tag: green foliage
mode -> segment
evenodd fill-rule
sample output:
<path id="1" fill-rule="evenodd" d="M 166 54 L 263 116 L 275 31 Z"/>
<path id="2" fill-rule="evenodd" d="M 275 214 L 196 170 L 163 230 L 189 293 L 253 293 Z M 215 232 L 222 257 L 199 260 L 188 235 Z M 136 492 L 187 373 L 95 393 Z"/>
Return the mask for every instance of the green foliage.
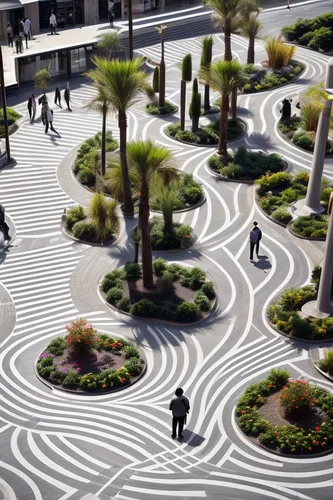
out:
<path id="1" fill-rule="evenodd" d="M 47 350 L 50 354 L 52 354 L 56 356 L 61 356 L 66 346 L 65 338 L 61 337 L 57 337 L 51 341 L 48 345 Z"/>
<path id="2" fill-rule="evenodd" d="M 140 356 L 139 352 L 136 346 L 135 346 L 131 344 L 124 348 L 124 352 L 126 359 L 135 358 L 139 358 Z"/>
<path id="3" fill-rule="evenodd" d="M 274 210 L 271 214 L 272 218 L 279 222 L 284 223 L 282 224 L 287 224 L 292 220 L 292 216 L 289 211 L 286 207 L 281 206 Z"/>
<path id="4" fill-rule="evenodd" d="M 72 230 L 73 227 L 75 223 L 83 220 L 86 219 L 86 215 L 82 206 L 77 206 L 79 207 L 74 207 L 66 211 L 66 226 L 68 230 Z"/>
<path id="5" fill-rule="evenodd" d="M 152 85 L 154 92 L 159 92 L 159 68 L 157 65 L 154 69 L 153 74 L 153 80 Z"/>
<path id="6" fill-rule="evenodd" d="M 202 51 L 200 64 L 200 68 L 202 68 L 209 69 L 212 59 L 212 49 L 214 41 L 213 42 L 213 37 L 210 35 L 202 37 Z"/>
<path id="7" fill-rule="evenodd" d="M 292 224 L 292 230 L 297 234 L 304 237 L 309 238 L 325 238 L 327 234 L 328 226 L 328 215 L 317 215 L 313 217 L 309 216 L 302 216 L 297 218 Z"/>
<path id="8" fill-rule="evenodd" d="M 311 396 L 309 384 L 307 381 L 300 380 L 296 380 L 291 382 L 282 389 L 280 397 L 280 403 L 286 407 L 286 411 L 289 413 L 308 409 L 314 406 L 314 402 Z"/>
<path id="9" fill-rule="evenodd" d="M 280 172 L 273 174 L 267 174 L 262 177 L 255 182 L 259 187 L 259 193 L 262 194 L 278 189 L 284 189 L 290 186 L 292 177 L 289 173 L 285 172 Z"/>
<path id="10" fill-rule="evenodd" d="M 185 202 L 189 205 L 193 205 L 197 203 L 201 200 L 203 195 L 203 191 L 201 187 L 193 186 L 189 186 L 191 187 L 187 187 L 184 191 L 184 196 Z"/>
<path id="11" fill-rule="evenodd" d="M 128 312 L 130 311 L 131 303 L 129 298 L 128 297 L 124 297 L 118 301 L 117 304 L 117 308 L 122 311 L 124 312 Z"/>
<path id="12" fill-rule="evenodd" d="M 107 302 L 111 303 L 109 304 L 114 304 L 121 300 L 123 297 L 123 291 L 121 288 L 115 287 L 117 288 L 111 288 L 107 293 Z"/>
<path id="13" fill-rule="evenodd" d="M 293 288 L 284 291 L 281 295 L 279 302 L 283 309 L 287 311 L 295 311 L 300 310 L 303 305 L 307 302 L 315 299 L 316 293 L 313 287 L 311 285 L 305 286 L 299 289 Z"/>
<path id="14" fill-rule="evenodd" d="M 333 48 L 333 13 L 330 12 L 313 19 L 306 20 L 300 19 L 295 23 L 284 27 L 282 31 L 283 36 L 288 40 L 295 41 L 301 44 L 317 50 L 328 51 Z"/>
<path id="15" fill-rule="evenodd" d="M 178 110 L 178 106 L 169 101 L 166 100 L 164 106 L 159 108 L 158 104 L 153 102 L 146 105 L 146 110 L 148 114 L 155 115 L 162 115 L 176 113 Z"/>
<path id="16" fill-rule="evenodd" d="M 154 303 L 147 299 L 142 299 L 131 306 L 130 312 L 132 315 L 142 317 L 152 317 L 154 314 Z"/>
<path id="17" fill-rule="evenodd" d="M 279 389 L 286 385 L 290 376 L 289 372 L 287 370 L 281 369 L 271 369 L 271 370 L 266 380 L 271 384 L 277 389 Z"/>
<path id="18" fill-rule="evenodd" d="M 141 362 L 140 361 L 137 357 L 134 357 L 130 359 L 124 364 L 124 368 L 126 369 L 130 376 L 135 376 L 139 375 L 142 371 L 143 367 Z"/>
<path id="19" fill-rule="evenodd" d="M 199 309 L 197 305 L 196 304 L 184 301 L 177 308 L 177 317 L 179 321 L 190 322 L 195 321 L 199 316 Z"/>
<path id="20" fill-rule="evenodd" d="M 113 31 L 108 33 L 104 33 L 98 36 L 99 41 L 96 43 L 97 48 L 103 57 L 107 59 L 111 59 L 113 51 L 116 49 L 119 44 L 119 35 L 117 31 Z"/>
<path id="21" fill-rule="evenodd" d="M 294 55 L 296 48 L 295 46 L 288 45 L 282 42 L 279 38 L 275 37 L 271 37 L 266 39 L 265 46 L 268 58 L 268 63 L 270 68 L 275 69 L 279 69 L 288 66 Z"/>
<path id="22" fill-rule="evenodd" d="M 254 93 L 268 90 L 279 86 L 287 83 L 292 80 L 300 74 L 304 69 L 304 65 L 293 60 L 291 60 L 286 68 L 273 70 L 271 69 L 268 71 L 255 68 L 255 72 L 250 73 L 248 76 L 247 83 L 243 87 L 243 93 Z"/>
<path id="23" fill-rule="evenodd" d="M 209 125 L 200 127 L 195 133 L 190 130 L 181 131 L 179 123 L 170 124 L 166 128 L 166 133 L 178 140 L 193 144 L 212 145 L 218 144 L 219 130 L 219 120 L 215 120 Z M 245 129 L 244 123 L 239 119 L 233 120 L 229 117 L 227 128 L 227 140 L 229 141 L 237 139 L 244 133 Z"/>
<path id="24" fill-rule="evenodd" d="M 80 221 L 78 222 L 73 225 L 72 230 L 74 237 L 84 241 L 92 242 L 96 241 L 97 235 L 97 228 L 95 224 L 91 222 Z"/>
<path id="25" fill-rule="evenodd" d="M 295 115 L 286 120 L 280 120 L 278 124 L 278 127 L 282 134 L 286 134 L 287 135 L 292 132 L 294 132 L 300 127 L 301 119 Z"/>
<path id="26" fill-rule="evenodd" d="M 199 290 L 196 294 L 195 299 L 195 304 L 199 307 L 200 311 L 204 312 L 208 312 L 209 311 L 211 307 L 211 303 L 209 299 L 202 291 L 203 290 Z"/>
<path id="27" fill-rule="evenodd" d="M 49 67 L 39 70 L 34 76 L 34 83 L 35 87 L 40 88 L 44 93 L 49 83 L 51 79 L 51 76 L 49 71 Z"/>
<path id="28" fill-rule="evenodd" d="M 183 247 L 187 247 L 191 244 L 192 240 L 192 228 L 189 226 L 185 226 L 178 223 L 172 223 L 172 231 L 165 231 L 165 225 L 164 220 L 159 217 L 153 217 L 150 221 L 150 229 L 151 245 L 154 250 L 167 250 L 178 249 Z"/>
<path id="29" fill-rule="evenodd" d="M 62 384 L 65 388 L 71 389 L 75 389 L 79 387 L 80 383 L 80 376 L 77 371 L 72 371 L 70 372 L 69 372 L 63 381 Z"/>
<path id="30" fill-rule="evenodd" d="M 124 278 L 124 271 L 122 270 L 115 270 L 111 272 L 107 274 L 106 274 L 102 282 L 102 290 L 106 293 L 111 289 L 109 288 L 117 287 L 119 287 L 118 288 L 122 286 L 122 281 Z"/>
<path id="31" fill-rule="evenodd" d="M 207 296 L 210 300 L 214 299 L 216 296 L 216 294 L 214 284 L 214 283 L 210 281 L 204 283 L 201 288 L 201 292 Z"/>
<path id="32" fill-rule="evenodd" d="M 140 264 L 136 263 L 126 263 L 124 267 L 124 272 L 125 278 L 130 279 L 135 279 L 133 280 L 139 279 L 142 275 L 142 268 Z"/>
<path id="33" fill-rule="evenodd" d="M 184 80 L 188 82 L 192 80 L 192 56 L 191 54 L 187 54 L 183 57 L 182 64 L 182 80 Z"/>
<path id="34" fill-rule="evenodd" d="M 153 261 L 153 268 L 156 275 L 157 276 L 161 276 L 168 266 L 167 262 L 163 259 L 162 258 L 158 258 Z"/>
<path id="35" fill-rule="evenodd" d="M 22 115 L 18 113 L 15 109 L 7 107 L 7 118 L 8 126 L 12 125 L 13 124 L 19 119 L 23 116 Z M 0 111 L 0 138 L 5 136 L 5 129 L 3 115 L 3 108 L 1 108 Z"/>
<path id="36" fill-rule="evenodd" d="M 322 359 L 317 363 L 320 369 L 325 372 L 332 376 L 333 376 L 333 351 L 328 349 L 326 349 L 324 353 L 324 358 Z"/>

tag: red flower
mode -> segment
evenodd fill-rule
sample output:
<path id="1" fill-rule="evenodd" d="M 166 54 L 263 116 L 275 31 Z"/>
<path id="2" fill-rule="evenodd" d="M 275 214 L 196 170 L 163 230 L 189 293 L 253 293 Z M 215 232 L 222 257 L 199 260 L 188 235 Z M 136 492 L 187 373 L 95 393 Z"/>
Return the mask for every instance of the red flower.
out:
<path id="1" fill-rule="evenodd" d="M 321 427 L 317 426 L 315 428 L 316 431 L 320 431 L 321 429 Z"/>
<path id="2" fill-rule="evenodd" d="M 274 433 L 277 437 L 279 433 L 277 431 Z"/>

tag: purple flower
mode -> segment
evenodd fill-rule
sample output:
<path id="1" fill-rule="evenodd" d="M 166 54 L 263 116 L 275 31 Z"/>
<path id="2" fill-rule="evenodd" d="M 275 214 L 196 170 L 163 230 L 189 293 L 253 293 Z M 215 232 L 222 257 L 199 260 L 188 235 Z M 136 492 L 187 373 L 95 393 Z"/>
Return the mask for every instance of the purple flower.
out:
<path id="1" fill-rule="evenodd" d="M 82 368 L 78 367 L 75 369 L 79 372 L 82 370 L 80 369 Z"/>
<path id="2" fill-rule="evenodd" d="M 52 358 L 56 357 L 52 354 L 48 352 L 45 352 L 41 354 L 39 359 L 43 359 L 47 357 L 52 357 Z"/>

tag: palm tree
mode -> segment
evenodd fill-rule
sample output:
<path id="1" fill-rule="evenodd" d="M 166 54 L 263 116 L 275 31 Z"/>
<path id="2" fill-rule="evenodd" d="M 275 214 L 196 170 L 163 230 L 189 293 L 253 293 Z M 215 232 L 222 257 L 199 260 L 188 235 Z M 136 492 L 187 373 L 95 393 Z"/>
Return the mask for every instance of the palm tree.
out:
<path id="1" fill-rule="evenodd" d="M 203 76 L 213 89 L 221 94 L 220 128 L 218 147 L 218 154 L 223 155 L 227 155 L 227 123 L 228 119 L 229 97 L 235 87 L 236 89 L 239 84 L 239 79 L 242 72 L 242 66 L 236 59 L 231 61 L 219 61 L 212 63 L 208 72 L 202 71 L 204 72 Z"/>
<path id="2" fill-rule="evenodd" d="M 127 154 L 134 186 L 139 190 L 139 229 L 141 233 L 142 249 L 142 260 L 143 282 L 145 288 L 149 289 L 153 289 L 153 277 L 152 254 L 149 225 L 149 213 L 150 209 L 149 202 L 150 189 L 156 179 L 161 178 L 166 184 L 177 178 L 179 174 L 178 170 L 170 166 L 170 162 L 172 155 L 169 150 L 165 147 L 156 146 L 151 140 L 128 143 Z"/>
<path id="3" fill-rule="evenodd" d="M 89 212 L 91 219 L 96 223 L 98 235 L 102 243 L 107 239 L 107 235 L 110 234 L 110 231 L 114 232 L 119 229 L 119 220 L 117 212 L 117 201 L 108 199 L 105 196 L 99 193 L 95 193 L 92 198 L 90 202 L 89 208 Z"/>
<path id="4" fill-rule="evenodd" d="M 114 50 L 119 44 L 119 40 L 120 40 L 118 32 L 114 31 L 115 32 L 105 33 L 99 36 L 99 40 L 97 44 L 97 48 L 101 53 L 101 57 L 103 57 L 110 60 L 112 58 L 112 54 Z"/>
<path id="5" fill-rule="evenodd" d="M 231 34 L 235 32 L 241 25 L 244 16 L 249 14 L 252 12 L 259 12 L 259 0 L 206 0 L 205 5 L 211 8 L 214 12 L 214 17 L 223 30 L 224 34 L 225 48 L 224 61 L 232 61 L 231 38 Z"/>
<path id="6" fill-rule="evenodd" d="M 244 17 L 241 27 L 243 35 L 248 37 L 249 40 L 247 58 L 247 64 L 254 64 L 255 60 L 255 39 L 262 28 L 262 24 L 258 18 L 258 12 L 253 12 L 248 16 Z"/>
<path id="7" fill-rule="evenodd" d="M 158 204 L 161 211 L 162 211 L 164 222 L 164 232 L 170 235 L 173 231 L 173 213 L 179 203 L 179 181 L 175 180 L 169 183 L 170 184 L 165 184 L 161 178 L 159 181 L 154 183 L 153 192 L 154 198 Z"/>
<path id="8" fill-rule="evenodd" d="M 114 60 L 110 61 L 100 58 L 92 58 L 95 68 L 86 73 L 95 83 L 98 88 L 102 87 L 103 97 L 106 98 L 111 110 L 117 113 L 120 136 L 119 144 L 120 146 L 120 158 L 122 175 L 123 211 L 126 215 L 134 216 L 134 208 L 129 177 L 126 152 L 127 132 L 127 111 L 139 98 L 147 90 L 147 75 L 141 69 L 143 62 L 143 58 L 139 58 L 132 60 Z"/>
<path id="9" fill-rule="evenodd" d="M 101 148 L 101 174 L 103 178 L 106 173 L 106 121 L 108 113 L 111 109 L 106 96 L 101 85 L 96 88 L 98 92 L 96 97 L 88 104 L 88 107 L 98 112 L 102 115 L 102 125 Z"/>

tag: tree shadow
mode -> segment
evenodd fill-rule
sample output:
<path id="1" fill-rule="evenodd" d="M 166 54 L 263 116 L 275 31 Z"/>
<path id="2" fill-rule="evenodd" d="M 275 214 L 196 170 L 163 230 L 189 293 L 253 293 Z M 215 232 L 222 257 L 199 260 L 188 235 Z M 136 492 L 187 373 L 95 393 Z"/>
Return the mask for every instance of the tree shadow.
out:
<path id="1" fill-rule="evenodd" d="M 269 153 L 269 149 L 272 145 L 272 140 L 271 136 L 264 134 L 263 135 L 259 133 L 253 133 L 246 136 L 245 140 L 249 149 L 253 148 L 254 149 L 259 149 L 268 154 Z"/>

